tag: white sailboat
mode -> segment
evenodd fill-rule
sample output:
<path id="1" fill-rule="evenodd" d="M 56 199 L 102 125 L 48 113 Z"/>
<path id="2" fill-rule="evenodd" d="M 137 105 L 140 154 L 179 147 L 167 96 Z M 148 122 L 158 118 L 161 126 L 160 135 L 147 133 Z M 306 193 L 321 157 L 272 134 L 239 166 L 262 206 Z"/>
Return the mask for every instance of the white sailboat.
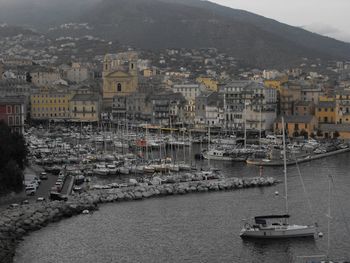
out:
<path id="1" fill-rule="evenodd" d="M 289 216 L 288 203 L 287 173 L 286 156 L 285 129 L 283 116 L 282 118 L 283 134 L 283 139 L 284 171 L 285 198 L 285 214 L 279 215 L 256 216 L 254 219 L 254 224 L 246 223 L 240 233 L 241 238 L 260 238 L 264 239 L 285 238 L 308 237 L 314 238 L 316 234 L 316 229 L 314 225 L 293 225 L 288 223 Z"/>

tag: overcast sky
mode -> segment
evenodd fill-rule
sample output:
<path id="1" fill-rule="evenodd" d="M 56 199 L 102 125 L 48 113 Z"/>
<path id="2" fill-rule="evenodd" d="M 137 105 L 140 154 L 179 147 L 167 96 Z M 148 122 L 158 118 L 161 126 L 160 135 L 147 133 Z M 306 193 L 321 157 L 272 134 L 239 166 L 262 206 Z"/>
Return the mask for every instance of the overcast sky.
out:
<path id="1" fill-rule="evenodd" d="M 345 41 L 350 42 L 350 20 L 349 16 L 350 12 L 350 0 L 210 0 L 210 1 L 237 9 L 242 9 L 268 17 L 295 26 L 301 26 L 313 32 L 333 37 Z"/>

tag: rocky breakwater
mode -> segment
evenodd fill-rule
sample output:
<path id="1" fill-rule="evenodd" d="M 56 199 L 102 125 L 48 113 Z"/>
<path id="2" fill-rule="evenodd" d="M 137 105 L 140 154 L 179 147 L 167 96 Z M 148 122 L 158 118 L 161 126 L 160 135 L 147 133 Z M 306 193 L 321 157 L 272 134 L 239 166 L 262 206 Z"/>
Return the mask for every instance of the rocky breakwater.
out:
<path id="1" fill-rule="evenodd" d="M 45 226 L 51 222 L 55 222 L 68 217 L 88 211 L 92 211 L 97 209 L 99 204 L 111 202 L 122 201 L 140 200 L 153 197 L 158 197 L 172 195 L 182 195 L 190 193 L 217 191 L 226 191 L 245 188 L 270 186 L 278 183 L 275 179 L 270 177 L 266 178 L 260 177 L 243 179 L 233 178 L 184 182 L 176 182 L 163 184 L 153 185 L 142 183 L 127 184 L 122 187 L 116 184 L 112 184 L 101 189 L 96 189 L 71 196 L 68 201 L 51 201 L 28 204 L 6 209 L 0 214 L 0 262 L 12 262 L 14 256 L 17 243 L 27 234 L 32 231 L 38 230 Z"/>
<path id="2" fill-rule="evenodd" d="M 16 246 L 19 241 L 22 240 L 23 236 L 34 230 L 38 230 L 50 223 L 58 221 L 64 218 L 70 217 L 76 214 L 79 214 L 86 209 L 91 210 L 97 209 L 96 201 L 89 199 L 79 200 L 75 198 L 66 202 L 62 201 L 42 202 L 16 206 L 18 207 L 9 208 L 1 212 L 0 219 L 0 262 L 12 262 Z"/>
<path id="3" fill-rule="evenodd" d="M 121 187 L 115 184 L 108 185 L 76 195 L 75 198 L 93 200 L 98 203 L 104 203 L 121 201 L 138 200 L 154 197 L 158 197 L 172 195 L 182 195 L 190 193 L 195 193 L 215 191 L 226 191 L 246 188 L 270 186 L 278 183 L 274 178 L 270 177 L 265 178 L 263 177 L 256 177 L 254 178 L 247 178 L 243 179 L 237 178 L 229 178 L 217 180 L 208 180 L 184 182 L 178 182 L 155 185 L 151 185 L 142 183 Z"/>

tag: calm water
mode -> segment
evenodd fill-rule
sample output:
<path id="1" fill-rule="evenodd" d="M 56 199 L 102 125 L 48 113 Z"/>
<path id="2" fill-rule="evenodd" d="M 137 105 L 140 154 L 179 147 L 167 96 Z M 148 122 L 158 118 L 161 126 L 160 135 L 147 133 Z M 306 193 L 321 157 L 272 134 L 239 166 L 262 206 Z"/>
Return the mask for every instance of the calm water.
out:
<path id="1" fill-rule="evenodd" d="M 134 202 L 117 203 L 102 206 L 99 211 L 91 215 L 74 217 L 51 225 L 29 236 L 20 244 L 14 262 L 32 263 L 75 262 L 89 263 L 102 262 L 253 262 L 294 262 L 297 256 L 324 254 L 327 249 L 327 211 L 329 174 L 334 176 L 334 190 L 332 195 L 331 254 L 337 260 L 350 259 L 350 205 L 348 201 L 350 190 L 350 153 L 304 164 L 300 168 L 311 203 L 313 215 L 310 211 L 296 167 L 288 168 L 291 223 L 312 223 L 315 219 L 320 224 L 320 230 L 326 235 L 321 239 L 311 240 L 303 239 L 284 241 L 264 241 L 256 242 L 242 241 L 239 235 L 243 219 L 258 215 L 283 212 L 283 185 L 267 188 L 177 196 Z M 221 168 L 227 176 L 254 176 L 259 173 L 256 167 L 238 163 L 211 163 Z M 283 179 L 282 168 L 264 168 L 264 174 Z M 275 191 L 279 191 L 281 195 L 275 196 Z"/>

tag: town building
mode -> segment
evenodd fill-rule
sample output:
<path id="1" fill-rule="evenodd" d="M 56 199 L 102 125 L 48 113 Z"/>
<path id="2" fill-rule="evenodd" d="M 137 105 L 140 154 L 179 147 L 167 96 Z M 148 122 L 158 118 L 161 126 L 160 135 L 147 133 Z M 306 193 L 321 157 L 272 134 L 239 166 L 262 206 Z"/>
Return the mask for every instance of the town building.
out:
<path id="1" fill-rule="evenodd" d="M 51 87 L 41 88 L 30 96 L 31 106 L 31 118 L 34 120 L 68 120 L 70 117 L 70 99 L 74 96 L 74 92 L 69 90 L 67 87 L 55 86 Z"/>
<path id="2" fill-rule="evenodd" d="M 335 124 L 337 117 L 336 104 L 335 99 L 331 99 L 333 100 L 321 100 L 319 101 L 315 111 L 315 116 L 319 124 Z"/>
<path id="3" fill-rule="evenodd" d="M 220 91 L 224 96 L 225 122 L 225 129 L 244 129 L 245 126 L 248 129 L 259 129 L 268 130 L 272 129 L 273 123 L 277 115 L 277 90 L 273 88 L 265 87 L 260 83 L 249 81 L 231 81 L 221 87 Z"/>
<path id="4" fill-rule="evenodd" d="M 314 115 L 315 113 L 315 103 L 311 101 L 297 101 L 294 105 L 294 109 L 293 111 L 294 115 L 298 115 L 302 116 L 307 115 Z"/>
<path id="5" fill-rule="evenodd" d="M 343 90 L 337 91 L 336 96 L 336 123 L 338 124 L 342 124 L 344 123 L 349 124 L 350 122 L 350 90 L 345 89 Z"/>
<path id="6" fill-rule="evenodd" d="M 133 52 L 126 52 L 128 53 L 111 54 L 107 54 L 104 59 L 103 66 L 103 74 L 102 72 L 103 80 L 103 106 L 106 111 L 112 111 L 113 98 L 116 96 L 125 96 L 129 95 L 134 92 L 138 90 L 138 79 L 137 58 L 137 54 Z"/>
<path id="7" fill-rule="evenodd" d="M 186 101 L 181 93 L 171 93 L 168 92 L 160 94 L 150 96 L 150 100 L 152 107 L 152 124 L 160 124 L 172 126 L 183 124 L 183 109 Z"/>
<path id="8" fill-rule="evenodd" d="M 197 83 L 204 85 L 208 90 L 210 90 L 216 92 L 218 91 L 219 82 L 216 79 L 208 77 L 199 77 L 196 79 Z"/>
<path id="9" fill-rule="evenodd" d="M 290 137 L 307 136 L 309 136 L 317 130 L 317 121 L 315 117 L 315 116 L 310 115 L 302 116 L 295 115 L 293 116 L 284 116 L 285 130 L 286 134 Z M 278 134 L 281 134 L 283 129 L 282 124 L 282 117 L 280 116 L 276 121 L 274 127 L 274 132 Z"/>
<path id="10" fill-rule="evenodd" d="M 31 72 L 30 74 L 32 83 L 37 86 L 40 87 L 48 86 L 53 84 L 61 79 L 61 76 L 58 70 L 54 69 L 44 68 L 37 70 Z"/>
<path id="11" fill-rule="evenodd" d="M 2 80 L 3 79 L 4 67 L 3 63 L 0 61 L 0 80 Z"/>
<path id="12" fill-rule="evenodd" d="M 89 93 L 85 94 L 75 94 L 71 99 L 69 103 L 70 117 L 70 121 L 79 122 L 87 122 L 91 123 L 100 121 L 99 120 L 100 112 L 100 107 L 101 103 L 99 94 L 93 93 Z"/>
<path id="13" fill-rule="evenodd" d="M 24 131 L 24 126 L 26 119 L 26 117 L 25 98 L 21 96 L 9 96 L 5 97 L 0 97 L 0 121 L 3 121 L 11 128 L 12 132 L 23 133 Z"/>
<path id="14" fill-rule="evenodd" d="M 69 69 L 65 70 L 65 78 L 70 81 L 72 82 L 79 83 L 83 82 L 89 79 L 89 71 L 87 67 L 82 65 L 81 63 L 75 63 L 72 63 L 72 65 Z"/>

